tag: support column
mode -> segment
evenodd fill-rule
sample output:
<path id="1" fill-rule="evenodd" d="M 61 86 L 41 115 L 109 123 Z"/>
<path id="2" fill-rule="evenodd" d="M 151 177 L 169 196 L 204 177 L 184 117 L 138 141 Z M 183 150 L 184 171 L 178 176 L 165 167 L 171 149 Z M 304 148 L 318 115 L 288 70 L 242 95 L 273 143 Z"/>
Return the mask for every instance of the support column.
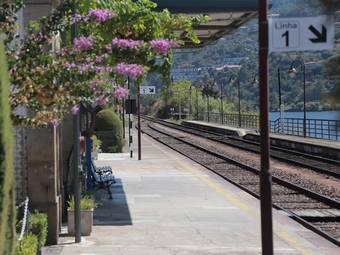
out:
<path id="1" fill-rule="evenodd" d="M 60 173 L 58 166 L 58 155 L 59 145 L 57 142 L 57 128 L 49 127 L 50 128 L 30 129 L 27 130 L 27 168 L 29 169 L 28 180 L 28 193 L 30 200 L 30 208 L 39 210 L 48 214 L 48 231 L 47 244 L 58 244 L 59 229 L 60 223 L 59 209 L 60 197 L 58 190 L 58 180 Z"/>

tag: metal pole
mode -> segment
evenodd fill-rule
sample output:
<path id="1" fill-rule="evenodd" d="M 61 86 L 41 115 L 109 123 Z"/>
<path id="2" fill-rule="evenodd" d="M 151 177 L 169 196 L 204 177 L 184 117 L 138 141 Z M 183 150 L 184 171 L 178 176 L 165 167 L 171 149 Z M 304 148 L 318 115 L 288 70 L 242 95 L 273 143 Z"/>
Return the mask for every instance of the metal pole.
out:
<path id="1" fill-rule="evenodd" d="M 132 108 L 131 97 L 130 80 L 128 76 L 128 89 L 129 91 L 128 98 L 130 105 L 130 110 L 128 115 L 129 123 L 128 136 L 129 134 L 129 142 L 130 158 L 134 157 L 133 156 L 132 142 L 132 131 L 131 133 L 132 127 L 131 114 Z"/>
<path id="2" fill-rule="evenodd" d="M 303 73 L 303 102 L 304 100 L 303 105 L 303 109 L 304 113 L 303 120 L 303 136 L 306 137 L 306 76 L 305 65 L 303 62 L 301 66 Z"/>
<path id="3" fill-rule="evenodd" d="M 223 93 L 222 89 L 223 91 L 222 84 L 221 82 L 220 89 L 220 97 L 221 111 L 221 123 L 223 126 L 223 115 L 224 117 L 223 108 L 223 94 L 221 93 Z"/>
<path id="4" fill-rule="evenodd" d="M 190 98 L 189 96 L 190 101 L 189 110 L 189 119 L 191 119 L 192 113 L 192 86 L 191 84 L 189 90 L 190 96 L 189 94 Z"/>
<path id="5" fill-rule="evenodd" d="M 277 68 L 278 85 L 279 101 L 279 108 L 281 108 L 282 101 L 281 94 L 281 79 L 280 72 L 280 68 Z"/>
<path id="6" fill-rule="evenodd" d="M 125 140 L 125 100 L 123 97 L 122 102 L 122 114 L 123 120 L 122 118 L 123 122 L 122 120 L 123 128 L 123 137 Z"/>
<path id="7" fill-rule="evenodd" d="M 280 68 L 277 68 L 278 85 L 279 101 L 279 106 L 280 116 L 279 120 L 280 132 L 283 132 L 283 114 L 284 108 L 282 104 L 282 100 L 281 85 L 281 73 Z"/>
<path id="8" fill-rule="evenodd" d="M 141 131 L 140 114 L 140 85 L 138 82 L 137 87 L 137 106 L 138 122 L 137 126 L 138 124 L 138 160 L 141 160 Z"/>
<path id="9" fill-rule="evenodd" d="M 239 115 L 238 120 L 238 127 L 241 127 L 241 101 L 240 86 L 240 80 L 238 76 L 238 108 L 239 112 L 238 117 Z"/>
<path id="10" fill-rule="evenodd" d="M 80 201 L 81 192 L 79 172 L 80 172 L 80 157 L 79 138 L 80 134 L 79 125 L 79 117 L 80 111 L 73 116 L 73 141 L 74 145 L 73 158 L 74 183 L 74 195 L 75 209 L 74 213 L 75 231 L 75 240 L 76 244 L 81 242 L 81 227 L 80 229 L 81 224 Z M 76 29 L 76 24 L 74 23 L 71 28 L 71 36 L 72 44 L 77 32 Z M 77 1 L 73 0 L 72 5 L 72 11 L 74 15 L 76 12 L 76 2 Z"/>
<path id="11" fill-rule="evenodd" d="M 210 121 L 210 112 L 208 111 L 210 111 L 209 107 L 210 108 L 209 100 L 209 96 L 207 96 L 207 114 L 208 124 Z"/>
<path id="12" fill-rule="evenodd" d="M 198 90 L 196 87 L 196 120 L 198 120 Z"/>
<path id="13" fill-rule="evenodd" d="M 181 120 L 181 99 L 179 94 L 179 120 Z"/>
<path id="14" fill-rule="evenodd" d="M 271 181 L 270 162 L 269 158 L 270 152 L 269 129 L 269 99 L 268 76 L 268 31 L 267 8 L 267 0 L 259 0 L 259 4 L 258 8 L 259 12 L 259 69 L 260 91 L 260 139 L 261 147 L 260 145 L 261 163 L 260 181 L 261 211 L 261 226 L 262 248 L 262 255 L 273 255 L 273 236 L 272 213 L 272 200 Z"/>
<path id="15" fill-rule="evenodd" d="M 87 191 L 91 191 L 93 188 L 93 183 L 91 170 L 92 166 L 91 149 L 92 151 L 92 141 L 91 137 L 86 136 L 85 138 L 86 144 L 86 160 L 87 174 L 86 183 L 87 187 Z"/>

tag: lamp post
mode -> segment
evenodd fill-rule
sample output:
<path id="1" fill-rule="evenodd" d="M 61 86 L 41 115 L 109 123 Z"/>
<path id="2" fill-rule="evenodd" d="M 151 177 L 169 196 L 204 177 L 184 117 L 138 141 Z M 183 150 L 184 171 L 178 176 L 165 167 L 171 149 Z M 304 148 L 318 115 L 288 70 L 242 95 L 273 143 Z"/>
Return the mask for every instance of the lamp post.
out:
<path id="1" fill-rule="evenodd" d="M 280 68 L 277 68 L 278 87 L 279 99 L 279 106 L 280 116 L 279 120 L 280 126 L 280 132 L 283 132 L 283 126 L 284 110 L 284 106 L 282 102 L 281 84 L 281 73 Z"/>
<path id="2" fill-rule="evenodd" d="M 303 115 L 303 136 L 306 137 L 306 77 L 305 64 L 303 60 L 300 60 L 301 69 L 303 77 Z M 294 66 L 299 60 L 296 60 L 291 63 L 291 66 L 288 72 L 291 78 L 294 78 L 297 72 L 297 71 Z"/>
<path id="3" fill-rule="evenodd" d="M 240 129 L 241 125 L 241 99 L 240 84 L 240 80 L 238 76 L 237 82 L 238 96 L 238 112 L 239 110 L 238 117 L 238 126 Z"/>
<path id="4" fill-rule="evenodd" d="M 221 115 L 221 122 L 222 126 L 224 122 L 224 117 L 223 102 L 223 85 L 221 82 L 220 87 L 220 105 L 221 109 L 220 107 L 221 111 L 220 109 Z"/>
<path id="5" fill-rule="evenodd" d="M 79 112 L 73 115 L 73 140 L 74 144 L 73 155 L 73 160 L 74 182 L 74 198 L 75 206 L 74 210 L 75 210 L 74 216 L 75 230 L 75 242 L 80 244 L 81 240 L 81 228 L 80 230 L 81 223 L 80 200 L 81 193 L 80 180 L 80 166 L 81 168 L 80 161 L 80 149 L 79 140 L 80 132 L 79 128 L 80 120 L 79 116 L 80 114 Z M 77 33 L 76 22 L 71 27 L 71 36 L 72 44 Z M 72 5 L 72 13 L 75 14 L 76 12 L 76 2 L 77 1 L 73 0 Z"/>
<path id="6" fill-rule="evenodd" d="M 189 93 L 189 104 L 190 102 L 189 107 L 189 117 L 191 120 L 192 112 L 192 84 L 190 84 Z"/>
<path id="7" fill-rule="evenodd" d="M 199 116 L 198 109 L 198 89 L 197 86 L 195 90 L 196 92 L 196 120 L 198 120 L 198 114 Z"/>
<path id="8" fill-rule="evenodd" d="M 207 120 L 209 124 L 210 120 L 210 114 L 209 112 L 210 108 L 209 110 L 210 106 L 209 99 L 209 95 L 207 95 Z"/>

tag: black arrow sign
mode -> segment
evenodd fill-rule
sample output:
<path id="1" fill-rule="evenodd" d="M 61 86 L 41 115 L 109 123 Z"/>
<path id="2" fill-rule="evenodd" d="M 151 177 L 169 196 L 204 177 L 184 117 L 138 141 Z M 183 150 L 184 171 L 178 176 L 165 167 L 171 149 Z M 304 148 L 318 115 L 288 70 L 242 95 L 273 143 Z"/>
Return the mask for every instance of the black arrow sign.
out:
<path id="1" fill-rule="evenodd" d="M 309 40 L 314 43 L 323 43 L 327 42 L 327 30 L 322 24 L 322 32 L 318 31 L 314 26 L 310 25 L 309 28 L 309 30 L 317 37 L 315 38 L 310 38 Z"/>

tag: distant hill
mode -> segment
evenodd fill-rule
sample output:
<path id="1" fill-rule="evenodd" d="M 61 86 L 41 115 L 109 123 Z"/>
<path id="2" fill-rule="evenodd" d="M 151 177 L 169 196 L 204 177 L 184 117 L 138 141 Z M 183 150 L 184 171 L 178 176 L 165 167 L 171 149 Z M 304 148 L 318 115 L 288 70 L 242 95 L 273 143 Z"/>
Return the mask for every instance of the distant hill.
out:
<path id="1" fill-rule="evenodd" d="M 271 53 L 269 60 L 269 72 L 270 90 L 271 94 L 270 99 L 270 106 L 271 110 L 278 110 L 278 91 L 277 68 L 280 68 L 281 73 L 282 95 L 286 110 L 297 111 L 302 110 L 303 104 L 303 92 L 302 73 L 298 72 L 295 78 L 290 78 L 287 73 L 293 60 L 297 59 L 302 60 L 306 63 L 307 107 L 311 111 L 340 109 L 339 104 L 338 106 L 330 104 L 327 96 L 335 90 L 336 82 L 339 82 L 339 77 L 327 77 L 325 73 L 325 62 L 328 58 L 333 57 L 340 52 L 339 47 L 336 51 L 304 52 L 276 53 Z M 220 67 L 231 59 L 240 58 L 242 67 L 239 72 L 241 91 L 241 96 L 244 107 L 250 111 L 255 111 L 258 107 L 258 88 L 251 84 L 257 71 L 258 58 L 258 28 L 256 19 L 249 22 L 231 34 L 221 39 L 214 44 L 201 49 L 187 50 L 175 53 L 173 69 L 190 68 L 197 68 L 209 66 L 214 67 Z M 318 0 L 273 0 L 270 14 L 278 14 L 282 17 L 314 16 L 324 14 L 325 10 L 320 7 Z M 230 69 L 222 71 L 212 71 L 206 70 L 207 74 L 215 78 L 217 85 L 223 84 L 227 97 L 234 101 L 237 94 L 236 86 L 228 84 L 231 75 L 237 74 L 238 70 L 234 69 Z M 340 27 L 336 28 L 336 39 L 340 40 Z M 338 15 L 336 20 L 340 21 L 340 15 Z M 298 65 L 296 70 L 301 71 Z"/>

